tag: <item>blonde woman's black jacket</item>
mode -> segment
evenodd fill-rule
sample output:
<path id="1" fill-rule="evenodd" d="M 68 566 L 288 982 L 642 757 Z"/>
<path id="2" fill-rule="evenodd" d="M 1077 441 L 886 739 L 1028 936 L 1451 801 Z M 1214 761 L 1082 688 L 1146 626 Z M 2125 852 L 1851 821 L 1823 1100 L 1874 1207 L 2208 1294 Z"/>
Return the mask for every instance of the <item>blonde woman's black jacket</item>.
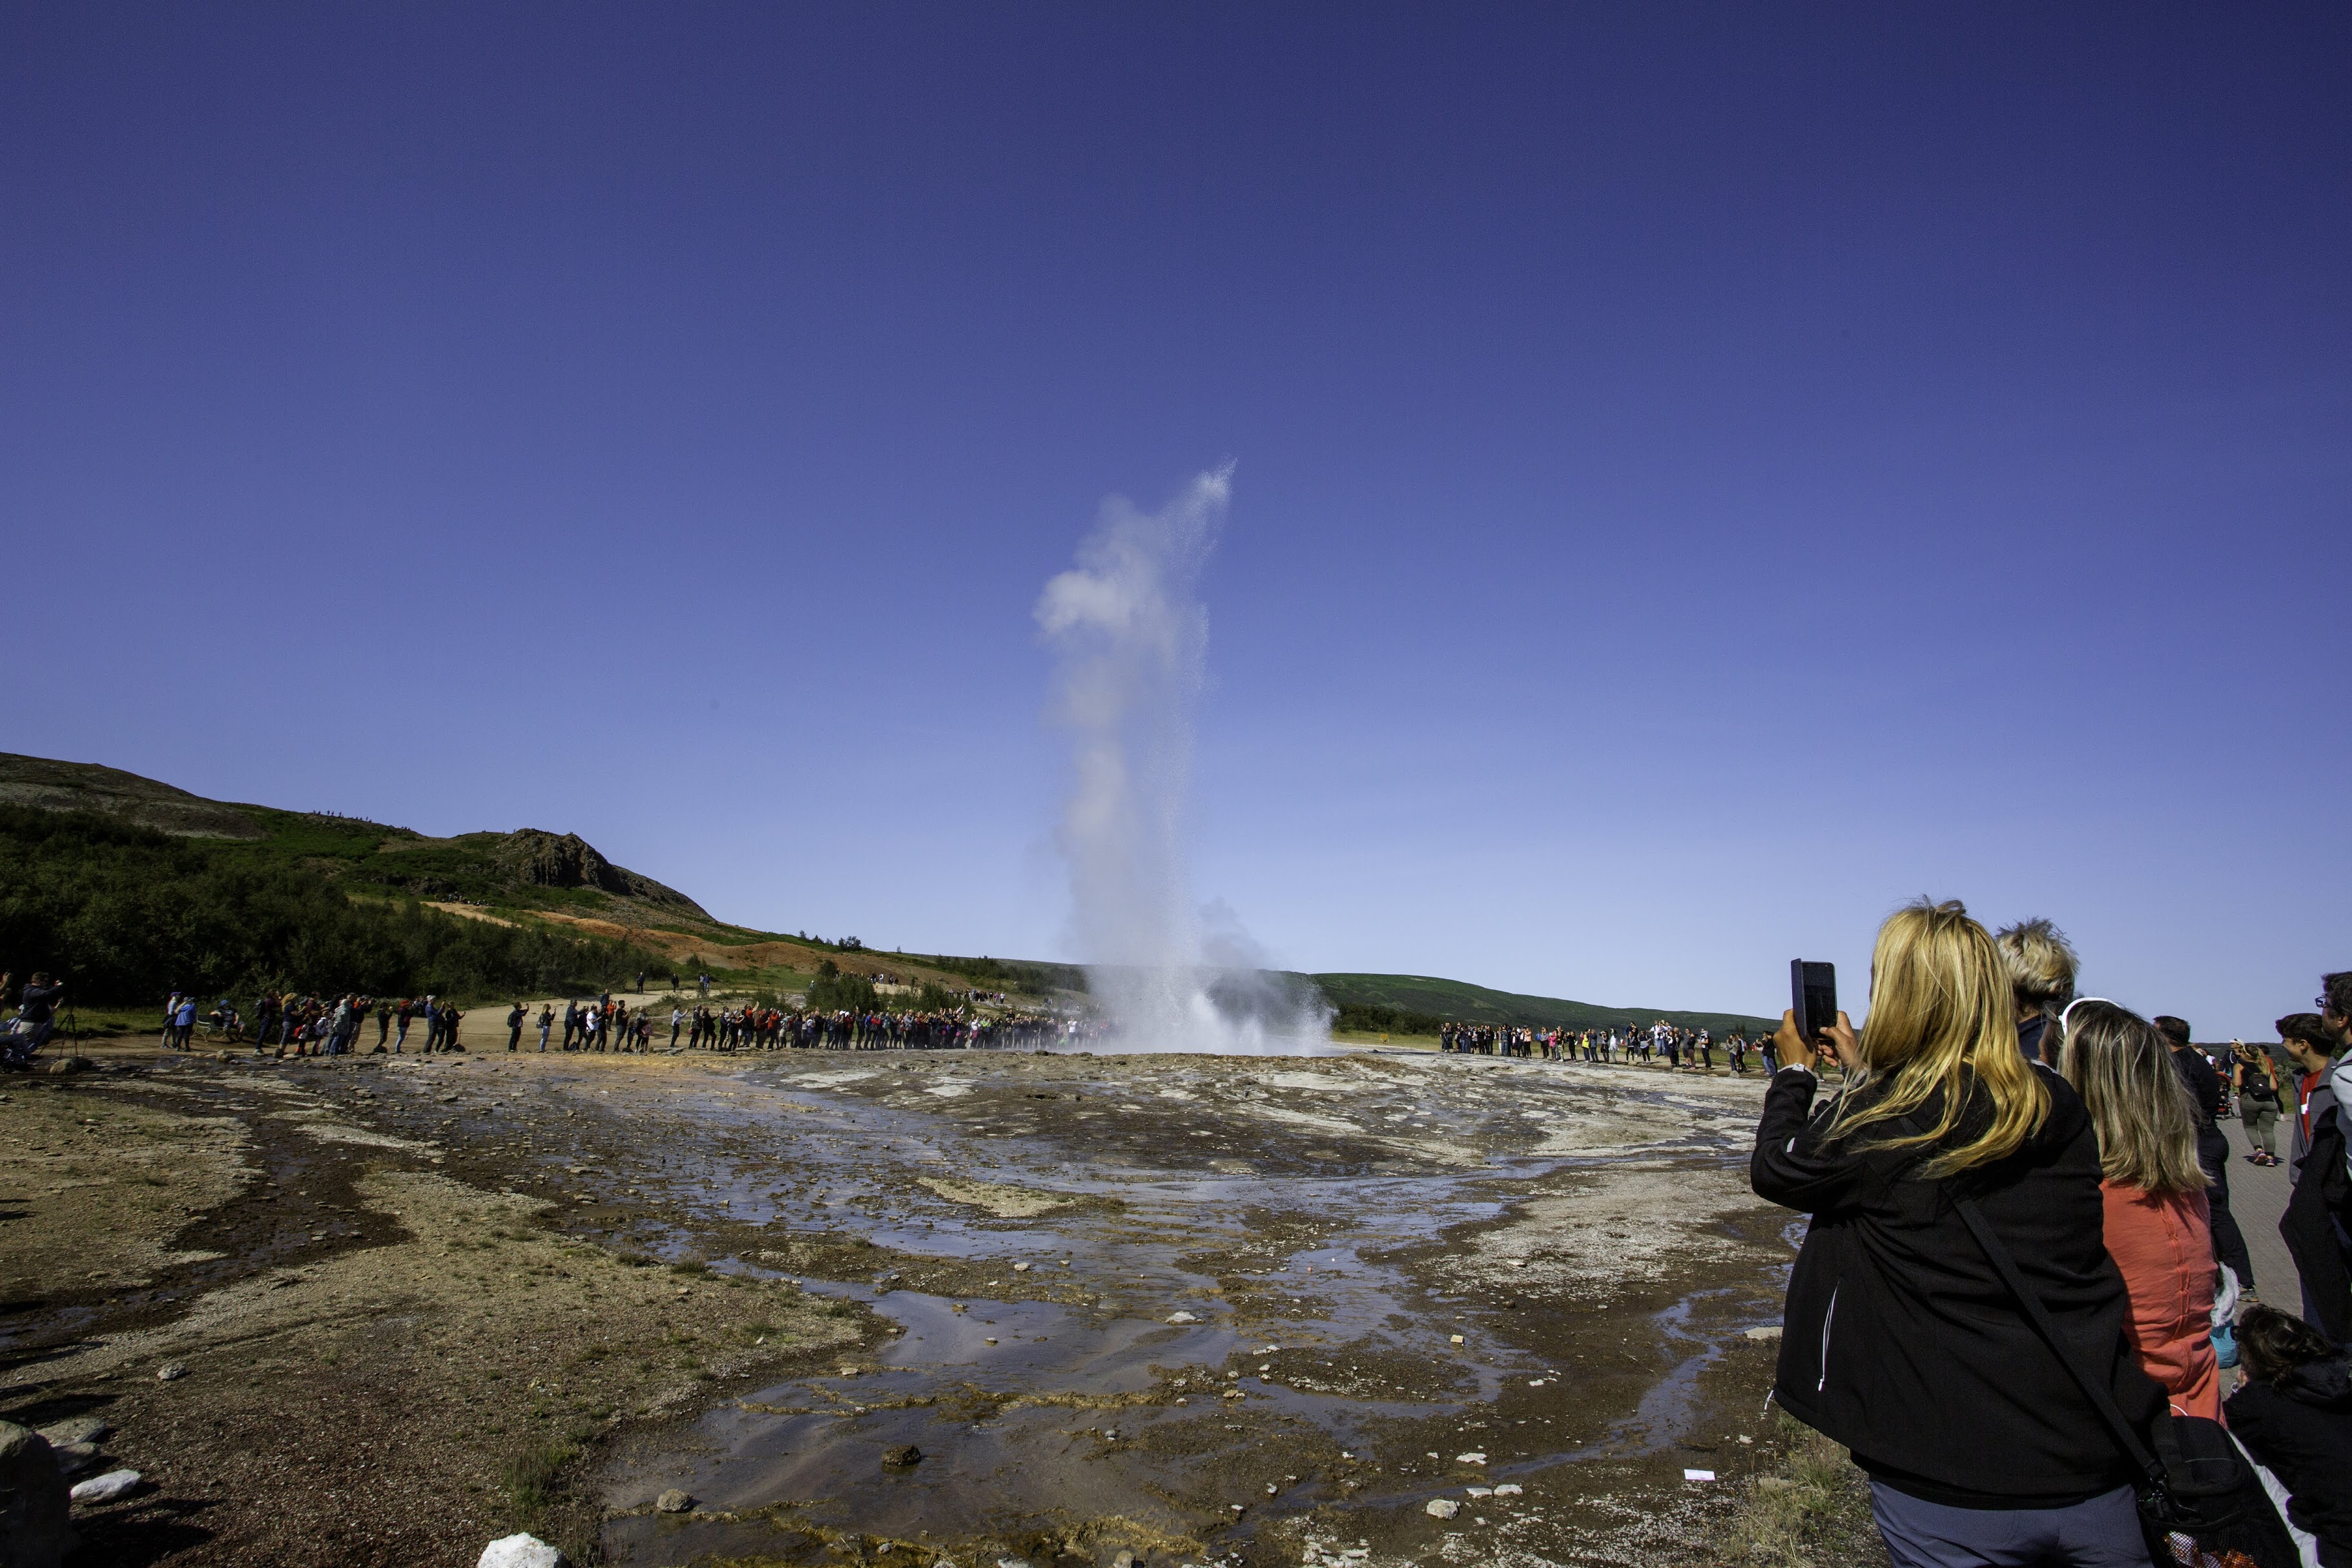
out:
<path id="1" fill-rule="evenodd" d="M 1759 1195 L 1812 1216 L 1788 1291 L 1775 1397 L 1794 1416 L 1852 1450 L 1858 1464 L 1892 1488 L 1934 1501 L 1966 1507 L 2053 1507 L 2085 1500 L 2136 1478 L 2101 1419 L 2011 1296 L 1952 1204 L 1963 1183 L 2084 1363 L 2101 1370 L 2125 1415 L 2145 1432 L 2165 1406 L 2161 1388 L 2141 1373 L 2125 1338 L 2126 1286 L 2105 1247 L 2096 1136 L 2074 1091 L 2052 1070 L 2035 1067 L 2051 1093 L 2051 1113 L 2040 1131 L 2011 1158 L 1938 1182 L 1915 1173 L 1934 1147 L 1889 1150 L 1880 1145 L 1901 1131 L 1881 1122 L 1842 1141 L 1821 1138 L 1832 1101 L 1816 1107 L 1817 1081 L 1804 1068 L 1783 1068 L 1769 1087 L 1750 1174 Z M 1920 1128 L 1935 1125 L 1940 1104 L 1933 1100 L 1914 1115 Z M 1980 1107 L 1949 1140 L 1962 1140 L 1990 1111 Z"/>

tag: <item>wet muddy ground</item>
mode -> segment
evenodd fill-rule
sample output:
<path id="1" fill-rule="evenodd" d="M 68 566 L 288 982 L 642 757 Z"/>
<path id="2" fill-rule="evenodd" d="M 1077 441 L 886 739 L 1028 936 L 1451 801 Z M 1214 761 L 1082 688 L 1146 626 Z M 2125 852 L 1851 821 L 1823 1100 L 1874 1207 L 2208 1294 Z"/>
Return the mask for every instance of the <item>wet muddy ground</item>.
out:
<path id="1" fill-rule="evenodd" d="M 1733 1491 L 1776 1447 L 1762 1406 L 1790 1239 L 1788 1216 L 1747 1192 L 1743 1169 L 1761 1081 L 1640 1069 L 1372 1052 L 1284 1058 L 795 1052 L 733 1057 L 364 1057 L 308 1067 L 181 1058 L 158 1069 L 145 1050 L 68 1090 L 18 1089 L 115 1123 L 114 1138 L 181 1139 L 193 1184 L 142 1222 L 156 1237 L 103 1277 L 51 1267 L 0 1315 L 0 1413 L 18 1420 L 69 1406 L 116 1410 L 124 1462 L 168 1433 L 150 1512 L 201 1497 L 139 1561 L 471 1562 L 482 1542 L 528 1516 L 574 1551 L 619 1563 L 1701 1563 L 1717 1561 Z M 378 1350 L 425 1376 L 440 1428 L 381 1462 L 426 1508 L 344 1504 L 337 1552 L 281 1526 L 303 1510 L 261 1424 L 237 1426 L 247 1464 L 210 1447 L 194 1404 L 199 1383 L 298 1423 L 299 1320 L 331 1326 L 342 1382 L 381 1381 Z M 560 1501 L 516 1498 L 512 1455 L 535 1440 L 573 1454 Z M 407 1341 L 334 1314 L 407 1289 L 443 1330 Z M 395 1270 L 333 1287 L 335 1278 L 407 1247 Z M 310 1317 L 285 1310 L 289 1289 L 323 1297 Z M 163 1357 L 185 1363 L 186 1380 L 154 1380 Z"/>

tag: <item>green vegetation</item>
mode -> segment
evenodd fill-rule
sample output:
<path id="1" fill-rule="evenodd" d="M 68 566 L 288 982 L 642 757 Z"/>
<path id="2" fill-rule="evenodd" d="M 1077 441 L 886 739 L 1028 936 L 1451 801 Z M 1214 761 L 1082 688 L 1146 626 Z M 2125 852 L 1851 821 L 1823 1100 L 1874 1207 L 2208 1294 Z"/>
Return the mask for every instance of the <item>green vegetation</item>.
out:
<path id="1" fill-rule="evenodd" d="M 1041 963 L 1003 961 L 983 956 L 978 958 L 907 954 L 908 958 L 925 966 L 966 977 L 975 983 L 975 988 L 1036 994 L 1060 990 L 1083 992 L 1087 987 L 1084 969 L 1077 965 Z"/>
<path id="2" fill-rule="evenodd" d="M 1330 1027 L 1337 1034 L 1380 1034 L 1435 1037 L 1445 1020 L 1437 1016 L 1378 1003 L 1350 1003 L 1338 1005 Z"/>
<path id="3" fill-rule="evenodd" d="M 554 1498 L 562 1470 L 577 1454 L 569 1445 L 545 1437 L 529 1438 L 509 1457 L 502 1468 L 501 1484 L 510 1502 L 527 1521 L 534 1521 Z"/>
<path id="4" fill-rule="evenodd" d="M 1769 1032 L 1778 1023 L 1759 1016 L 1656 1009 L 1604 1007 L 1574 1001 L 1504 993 L 1456 981 L 1423 976 L 1343 973 L 1308 975 L 1345 1019 L 1350 1007 L 1386 1007 L 1402 1013 L 1468 1023 L 1575 1029 L 1647 1025 L 1662 1017 L 1683 1027 L 1706 1028 L 1719 1036 L 1735 1027 Z M 1392 1026 L 1376 1025 L 1372 1028 L 1395 1032 Z"/>
<path id="5" fill-rule="evenodd" d="M 0 805 L 0 963 L 22 974 L 44 969 L 68 979 L 76 1001 L 133 1006 L 157 1001 L 173 988 L 237 996 L 266 984 L 330 994 L 488 995 L 596 988 L 660 961 L 625 944 L 447 915 L 408 900 L 353 899 L 328 874 L 299 861 L 256 857 L 244 842 L 172 836 L 106 815 Z"/>
<path id="6" fill-rule="evenodd" d="M 1813 1568 L 1817 1563 L 1885 1564 L 1888 1559 L 1873 1523 L 1868 1482 L 1843 1448 L 1776 1410 L 1774 1436 L 1784 1447 L 1759 1455 L 1767 1463 L 1749 1482 L 1720 1541 L 1728 1561 L 1754 1563 L 1771 1568 Z"/>
<path id="7" fill-rule="evenodd" d="M 428 899 L 503 908 L 604 914 L 639 924 L 646 910 L 709 924 L 709 917 L 684 894 L 609 862 L 577 837 L 525 829 L 511 833 L 480 832 L 442 839 L 359 818 L 212 801 L 118 770 L 0 752 L 0 804 L 65 812 L 94 812 L 119 823 L 194 839 L 264 868 L 301 868 L 341 882 Z"/>
<path id="8" fill-rule="evenodd" d="M 808 984 L 804 1005 L 809 1011 L 826 1013 L 838 1012 L 868 1013 L 879 1010 L 880 998 L 872 981 L 863 976 L 836 973 L 820 973 Z"/>

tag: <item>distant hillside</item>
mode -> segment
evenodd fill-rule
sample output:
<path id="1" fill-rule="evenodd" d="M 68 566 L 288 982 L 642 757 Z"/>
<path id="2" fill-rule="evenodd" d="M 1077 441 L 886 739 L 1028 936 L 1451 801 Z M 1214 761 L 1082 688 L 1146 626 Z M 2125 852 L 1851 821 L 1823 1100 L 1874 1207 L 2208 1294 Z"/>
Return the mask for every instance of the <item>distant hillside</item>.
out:
<path id="1" fill-rule="evenodd" d="M 0 861 L 15 858 L 16 886 L 0 883 L 0 960 L 80 972 L 125 999 L 173 984 L 228 984 L 259 975 L 301 985 L 452 986 L 471 993 L 589 975 L 714 972 L 735 992 L 798 994 L 821 973 L 873 981 L 892 996 L 977 990 L 1034 998 L 1085 991 L 1085 971 L 1066 963 L 882 952 L 856 941 L 760 931 L 718 921 L 686 894 L 609 861 L 577 836 L 530 828 L 437 837 L 362 819 L 213 800 L 112 767 L 0 753 Z M 1437 1020 L 1579 1028 L 1670 1021 L 1713 1030 L 1771 1028 L 1764 1017 L 1622 1007 L 1506 993 L 1439 977 L 1334 973 L 1284 978 L 1318 986 L 1349 1028 L 1416 1033 Z M 69 886 L 110 923 L 105 940 L 65 902 L 36 890 L 44 878 L 53 891 Z M 412 955 L 382 973 L 361 961 L 371 943 Z M 69 814 L 54 830 L 40 830 L 40 813 Z M 451 931 L 448 915 L 492 931 Z"/>
<path id="2" fill-rule="evenodd" d="M 303 864 L 336 880 L 378 887 L 426 899 L 596 913 L 614 899 L 709 921 L 700 906 L 679 891 L 608 861 L 577 836 L 527 828 L 509 833 L 480 832 L 442 839 L 356 818 L 208 800 L 170 785 L 110 767 L 0 753 L 0 802 L 55 811 L 92 811 L 177 837 L 228 840 L 260 860 Z"/>
<path id="3" fill-rule="evenodd" d="M 23 973 L 46 970 L 66 979 L 77 1002 L 150 1006 L 176 988 L 247 1002 L 261 988 L 391 995 L 520 996 L 604 988 L 659 961 L 640 947 L 548 924 L 457 917 L 413 898 L 352 897 L 346 885 L 296 857 L 256 853 L 247 840 L 163 832 L 109 812 L 64 810 L 0 802 L 0 966 Z"/>
<path id="4" fill-rule="evenodd" d="M 1575 1029 L 1647 1025 L 1661 1017 L 1684 1027 L 1706 1028 L 1718 1036 L 1736 1026 L 1751 1032 L 1777 1027 L 1778 1020 L 1748 1016 L 1662 1009 L 1607 1007 L 1570 1000 L 1511 994 L 1444 978 L 1396 974 L 1325 973 L 1308 976 L 1335 1006 L 1392 1009 L 1458 1022 Z"/>

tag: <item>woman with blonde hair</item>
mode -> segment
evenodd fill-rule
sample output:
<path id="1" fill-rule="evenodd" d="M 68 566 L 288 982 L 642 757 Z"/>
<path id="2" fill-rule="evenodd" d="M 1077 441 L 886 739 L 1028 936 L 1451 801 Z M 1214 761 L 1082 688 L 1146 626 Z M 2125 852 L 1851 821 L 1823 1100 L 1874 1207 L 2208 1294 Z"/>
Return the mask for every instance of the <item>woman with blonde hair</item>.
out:
<path id="1" fill-rule="evenodd" d="M 2080 1096 L 2098 1138 L 2105 1241 L 2123 1277 L 2131 1302 L 2126 1331 L 2144 1371 L 2161 1384 L 2179 1414 L 2221 1419 L 2220 1368 L 2210 1337 L 2215 1268 L 2206 1190 L 2210 1182 L 2198 1159 L 2198 1112 L 2172 1062 L 2170 1043 L 2150 1022 L 2104 998 L 2084 998 L 2064 1014 L 2060 1071 Z"/>
<path id="2" fill-rule="evenodd" d="M 1888 918 L 1876 938 L 1866 1025 L 1858 1034 L 1842 1015 L 1820 1040 L 1802 1040 L 1790 1016 L 1776 1037 L 1784 1066 L 1769 1089 L 1750 1170 L 1759 1194 L 1812 1215 L 1789 1288 L 1774 1396 L 1794 1416 L 1847 1447 L 1872 1479 L 1874 1514 L 1896 1568 L 2005 1563 L 2147 1568 L 2133 1485 L 2139 1472 L 2076 1377 L 2105 1390 L 2127 1423 L 2144 1431 L 2163 1410 L 2163 1392 L 2142 1373 L 2124 1333 L 2128 1297 L 2104 1244 L 2099 1140 L 2079 1097 L 2063 1078 L 2021 1051 L 2011 970 L 1990 935 L 1957 902 L 1917 902 Z M 2050 1347 L 1970 1227 L 1970 1216 L 1989 1226 L 2073 1353 L 2074 1372 Z M 1843 1087 L 1824 1101 L 1806 1058 L 1833 1052 L 1845 1069 Z"/>

